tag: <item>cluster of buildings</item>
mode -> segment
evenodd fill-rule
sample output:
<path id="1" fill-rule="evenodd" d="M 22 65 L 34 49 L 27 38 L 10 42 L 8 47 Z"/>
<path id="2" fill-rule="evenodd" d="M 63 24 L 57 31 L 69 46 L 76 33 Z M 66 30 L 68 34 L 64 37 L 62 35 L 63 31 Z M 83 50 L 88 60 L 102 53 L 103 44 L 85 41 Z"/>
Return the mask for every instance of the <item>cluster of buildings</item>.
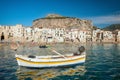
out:
<path id="1" fill-rule="evenodd" d="M 120 32 L 119 30 L 113 31 L 115 32 L 109 31 L 104 31 L 99 29 L 95 30 L 84 30 L 74 29 L 58 28 L 37 28 L 25 27 L 21 25 L 17 25 L 13 26 L 0 26 L 0 41 L 9 42 L 13 41 L 11 40 L 22 42 L 29 42 L 33 40 L 34 40 L 34 42 L 44 43 L 48 43 L 65 42 L 78 42 L 82 43 L 93 42 L 120 42 Z"/>

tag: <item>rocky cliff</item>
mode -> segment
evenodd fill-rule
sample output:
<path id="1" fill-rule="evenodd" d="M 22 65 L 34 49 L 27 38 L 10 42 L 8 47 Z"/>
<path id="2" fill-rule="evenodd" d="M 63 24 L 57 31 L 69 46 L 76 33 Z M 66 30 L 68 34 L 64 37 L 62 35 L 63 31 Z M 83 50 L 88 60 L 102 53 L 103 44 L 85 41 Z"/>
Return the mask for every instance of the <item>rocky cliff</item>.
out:
<path id="1" fill-rule="evenodd" d="M 33 26 L 31 27 L 36 28 L 34 27 L 43 28 L 45 27 L 50 28 L 59 28 L 57 27 L 62 28 L 66 28 L 70 29 L 73 28 L 77 28 L 81 30 L 91 30 L 93 26 L 92 27 L 92 22 L 89 20 L 82 20 L 77 18 L 71 17 L 66 17 L 54 14 L 50 14 L 48 15 L 44 18 L 40 18 L 33 21 Z"/>

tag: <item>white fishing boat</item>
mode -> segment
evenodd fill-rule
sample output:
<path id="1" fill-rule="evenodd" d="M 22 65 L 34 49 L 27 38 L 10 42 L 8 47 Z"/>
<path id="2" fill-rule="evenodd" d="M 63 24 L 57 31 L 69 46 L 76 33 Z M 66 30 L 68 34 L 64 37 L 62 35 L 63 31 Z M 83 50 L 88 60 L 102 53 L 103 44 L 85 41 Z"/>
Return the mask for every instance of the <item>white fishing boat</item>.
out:
<path id="1" fill-rule="evenodd" d="M 85 51 L 78 55 L 74 54 L 69 54 L 63 55 L 59 53 L 54 50 L 52 51 L 56 53 L 59 55 L 53 55 L 55 56 L 50 55 L 46 56 L 34 56 L 32 55 L 28 56 L 24 55 L 20 55 L 16 54 L 15 56 L 18 64 L 20 66 L 29 67 L 38 68 L 51 67 L 66 66 L 71 65 L 84 63 L 86 58 L 86 54 Z"/>

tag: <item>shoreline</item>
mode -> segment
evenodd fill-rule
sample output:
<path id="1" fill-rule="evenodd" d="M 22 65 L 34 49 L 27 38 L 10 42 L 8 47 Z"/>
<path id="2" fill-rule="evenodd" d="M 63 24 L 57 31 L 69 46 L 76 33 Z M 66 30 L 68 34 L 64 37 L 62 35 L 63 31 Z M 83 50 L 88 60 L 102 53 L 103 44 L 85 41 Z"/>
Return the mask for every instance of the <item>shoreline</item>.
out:
<path id="1" fill-rule="evenodd" d="M 65 45 L 70 44 L 76 45 L 81 44 L 120 44 L 120 42 L 88 42 L 84 43 L 76 42 L 63 42 L 57 43 L 59 42 L 55 43 L 41 43 L 35 42 L 32 44 L 31 42 L 27 42 L 21 43 L 23 42 L 19 42 L 19 45 L 22 46 L 30 46 L 28 47 L 38 46 L 49 45 L 62 44 L 67 44 Z M 0 46 L 4 46 L 9 45 L 13 42 L 0 42 Z"/>

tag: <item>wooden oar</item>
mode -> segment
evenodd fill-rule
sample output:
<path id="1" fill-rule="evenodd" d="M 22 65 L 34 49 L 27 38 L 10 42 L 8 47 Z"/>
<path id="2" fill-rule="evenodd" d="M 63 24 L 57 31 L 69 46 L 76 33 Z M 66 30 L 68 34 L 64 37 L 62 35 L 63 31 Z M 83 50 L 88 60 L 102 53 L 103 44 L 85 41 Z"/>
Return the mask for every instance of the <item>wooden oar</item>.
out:
<path id="1" fill-rule="evenodd" d="M 51 49 L 52 51 L 53 52 L 65 58 L 66 59 L 68 57 L 66 57 L 60 53 L 55 50 Z"/>

